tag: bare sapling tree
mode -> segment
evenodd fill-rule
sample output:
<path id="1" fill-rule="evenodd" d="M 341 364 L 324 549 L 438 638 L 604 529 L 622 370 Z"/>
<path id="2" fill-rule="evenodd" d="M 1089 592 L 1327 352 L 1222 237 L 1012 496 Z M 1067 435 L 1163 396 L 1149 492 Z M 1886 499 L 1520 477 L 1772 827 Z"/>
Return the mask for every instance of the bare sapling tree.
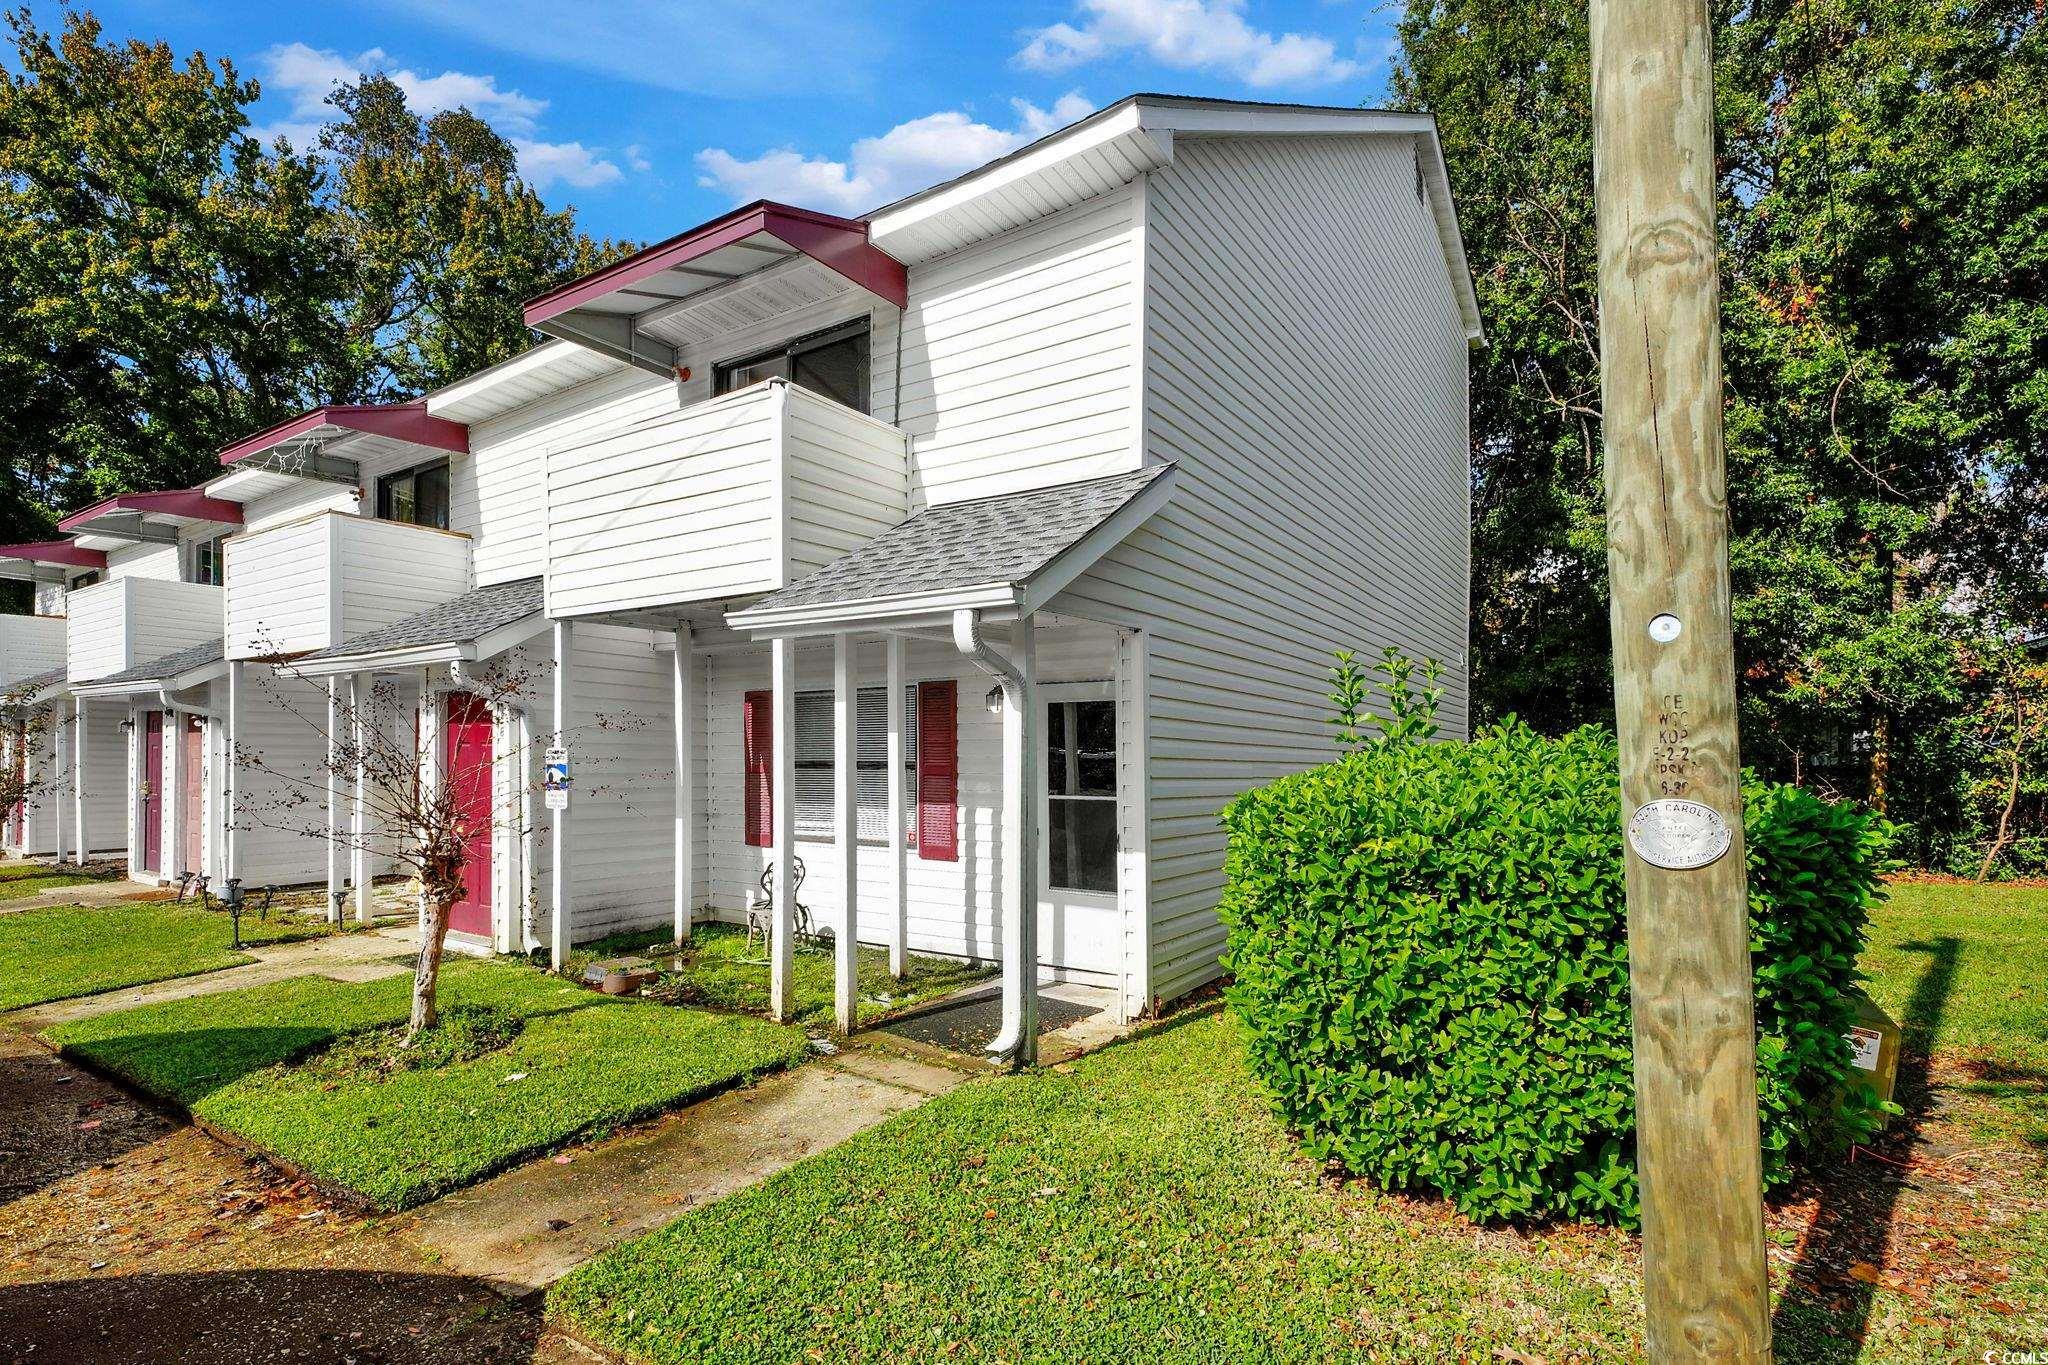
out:
<path id="1" fill-rule="evenodd" d="M 405 1047 L 439 1023 L 438 981 L 455 908 L 470 895 L 470 878 L 492 876 L 492 856 L 471 857 L 473 849 L 490 850 L 501 837 L 520 847 L 534 826 L 540 793 L 538 749 L 556 745 L 575 752 L 581 732 L 557 735 L 540 728 L 547 709 L 535 685 L 544 668 L 503 660 L 465 668 L 458 683 L 435 679 L 422 688 L 380 677 L 364 692 L 337 678 L 330 705 L 329 680 L 306 677 L 287 661 L 252 670 L 246 709 L 270 708 L 304 729 L 306 744 L 277 743 L 277 754 L 239 741 L 234 747 L 236 778 L 232 817 L 238 830 L 272 829 L 334 845 L 355 865 L 410 880 L 417 892 L 419 943 Z M 463 771 L 434 741 L 443 710 L 457 699 L 474 714 L 490 717 L 495 736 L 517 729 L 499 722 L 522 714 L 531 718 L 524 742 L 491 752 L 484 764 Z M 600 715 L 586 728 L 622 734 L 646 722 Z M 608 795 L 606 784 L 581 789 L 579 801 Z M 530 897 L 520 896 L 530 933 L 533 909 Z M 330 791 L 336 798 L 331 820 L 327 805 Z"/>

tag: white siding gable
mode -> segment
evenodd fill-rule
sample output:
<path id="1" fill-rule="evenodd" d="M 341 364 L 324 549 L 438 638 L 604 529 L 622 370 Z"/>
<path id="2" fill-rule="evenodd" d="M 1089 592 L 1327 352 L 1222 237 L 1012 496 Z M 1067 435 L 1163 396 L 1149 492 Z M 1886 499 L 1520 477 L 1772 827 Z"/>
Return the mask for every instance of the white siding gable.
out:
<path id="1" fill-rule="evenodd" d="M 1331 758 L 1326 678 L 1336 649 L 1394 646 L 1445 662 L 1444 730 L 1465 734 L 1468 555 L 1467 342 L 1431 205 L 1418 195 L 1414 145 L 1407 137 L 1179 138 L 1172 167 L 1154 173 L 1147 188 L 1146 443 L 1148 456 L 1178 462 L 1180 479 L 1171 505 L 1054 601 L 1053 609 L 1143 622 L 1150 634 L 1151 992 L 1170 999 L 1216 974 L 1223 934 L 1214 912 L 1222 880 L 1221 807 L 1246 788 Z"/>

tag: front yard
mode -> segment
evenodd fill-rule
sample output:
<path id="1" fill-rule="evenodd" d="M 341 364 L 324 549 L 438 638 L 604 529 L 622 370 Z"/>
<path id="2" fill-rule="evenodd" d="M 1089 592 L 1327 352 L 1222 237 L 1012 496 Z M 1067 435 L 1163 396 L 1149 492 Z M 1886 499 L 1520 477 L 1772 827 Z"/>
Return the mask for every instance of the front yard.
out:
<path id="1" fill-rule="evenodd" d="M 1307 1361 L 1335 1359 L 1632 1359 L 1642 1351 L 1635 1239 L 1623 1233 L 1571 1226 L 1528 1232 L 1476 1229 L 1439 1204 L 1386 1196 L 1361 1183 L 1336 1182 L 1300 1156 L 1251 1083 L 1230 1018 L 1203 1014 L 1052 1072 L 967 1086 L 584 1266 L 549 1294 L 552 1317 L 631 1357 L 663 1361 L 940 1358 Z M 1879 1000 L 1904 1017 L 1910 1042 L 1900 1096 L 1908 1112 L 1871 1154 L 1829 1170 L 1770 1212 L 1779 1358 L 1790 1361 L 1974 1359 L 1990 1348 L 2036 1349 L 2048 1308 L 2048 1179 L 2043 1176 L 2040 1102 L 2048 1081 L 2048 1027 L 2040 982 L 2048 965 L 2048 891 L 1907 885 L 1876 919 L 1867 961 Z"/>
<path id="2" fill-rule="evenodd" d="M 232 927 L 227 913 L 171 902 L 139 902 L 97 906 L 56 906 L 0 915 L 0 1012 L 242 965 L 255 959 L 232 948 Z M 279 914 L 266 921 L 247 913 L 241 921 L 244 944 L 273 944 L 321 936 L 331 931 L 322 921 Z M 0 886 L 29 884 L 35 879 L 17 878 Z"/>
<path id="3" fill-rule="evenodd" d="M 766 1015 L 769 1008 L 769 970 L 765 946 L 757 941 L 750 951 L 745 930 L 732 924 L 702 923 L 695 926 L 685 952 L 676 955 L 666 934 L 624 934 L 583 946 L 567 963 L 568 974 L 578 978 L 589 961 L 627 955 L 648 955 L 663 972 L 663 980 L 647 993 L 660 1000 Z M 858 1015 L 863 1025 L 911 1006 L 935 1000 L 995 975 L 997 967 L 914 953 L 907 955 L 905 979 L 891 977 L 886 948 L 861 946 L 857 955 Z M 833 958 L 830 945 L 805 945 L 793 956 L 791 1022 L 816 1028 L 830 1027 L 834 1016 Z"/>
<path id="4" fill-rule="evenodd" d="M 660 1112 L 805 1057 L 803 1033 L 750 1018 L 608 998 L 518 965 L 457 961 L 444 968 L 439 998 L 446 1020 L 423 1055 L 403 1054 L 394 1046 L 409 1007 L 410 973 L 352 985 L 314 976 L 158 1004 L 58 1025 L 45 1035 L 66 1054 L 183 1107 L 205 1124 L 275 1155 L 331 1189 L 385 1210 L 409 1207 L 555 1148 Z"/>

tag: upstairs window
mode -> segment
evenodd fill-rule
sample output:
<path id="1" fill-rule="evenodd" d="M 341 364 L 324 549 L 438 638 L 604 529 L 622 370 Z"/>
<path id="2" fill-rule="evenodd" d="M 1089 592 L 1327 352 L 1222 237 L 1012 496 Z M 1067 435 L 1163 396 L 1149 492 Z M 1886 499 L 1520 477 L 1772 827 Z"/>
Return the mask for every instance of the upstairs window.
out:
<path id="1" fill-rule="evenodd" d="M 715 392 L 722 395 L 770 378 L 782 378 L 858 412 L 867 413 L 869 396 L 869 324 L 866 320 L 838 327 L 779 345 L 775 348 L 717 366 Z"/>
<path id="2" fill-rule="evenodd" d="M 69 590 L 77 591 L 99 584 L 102 580 L 102 573 L 98 570 L 87 570 L 69 579 Z"/>
<path id="3" fill-rule="evenodd" d="M 449 528 L 449 464 L 444 459 L 380 477 L 377 488 L 377 515 L 379 519 L 402 522 L 445 530 Z"/>
<path id="4" fill-rule="evenodd" d="M 217 536 L 212 538 L 192 544 L 190 548 L 190 566 L 188 581 L 192 583 L 219 586 L 224 585 L 224 536 Z"/>

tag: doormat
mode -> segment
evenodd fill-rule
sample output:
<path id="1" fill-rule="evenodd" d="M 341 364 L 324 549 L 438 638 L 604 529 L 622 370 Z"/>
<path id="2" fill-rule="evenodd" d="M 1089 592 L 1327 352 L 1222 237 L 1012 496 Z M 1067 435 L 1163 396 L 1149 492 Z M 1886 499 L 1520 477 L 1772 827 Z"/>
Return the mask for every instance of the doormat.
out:
<path id="1" fill-rule="evenodd" d="M 943 1008 L 921 1013 L 882 1025 L 875 1031 L 969 1056 L 985 1057 L 988 1044 L 996 1038 L 1001 1024 L 1001 993 L 993 992 Z M 1102 1013 L 1099 1007 L 1076 1004 L 1041 994 L 1038 1004 L 1039 1033 L 1041 1037 Z"/>

